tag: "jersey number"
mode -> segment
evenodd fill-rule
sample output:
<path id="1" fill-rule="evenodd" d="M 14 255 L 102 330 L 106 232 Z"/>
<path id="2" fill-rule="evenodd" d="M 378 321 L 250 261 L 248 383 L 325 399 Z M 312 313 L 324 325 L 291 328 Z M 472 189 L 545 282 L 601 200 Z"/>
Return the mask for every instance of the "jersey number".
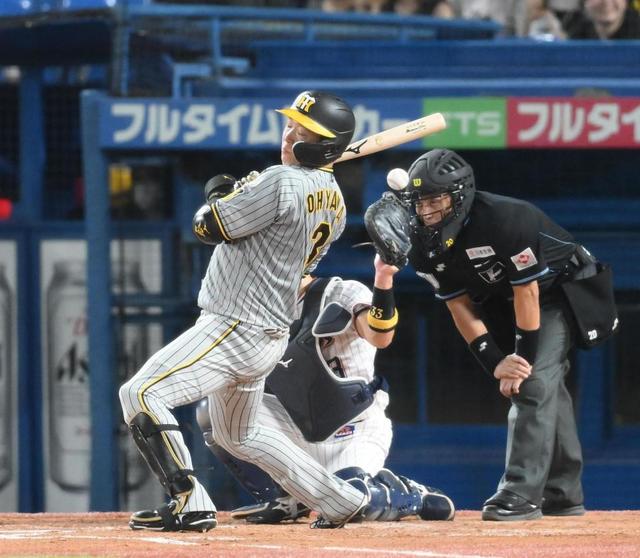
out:
<path id="1" fill-rule="evenodd" d="M 331 225 L 328 223 L 323 221 L 314 229 L 311 235 L 311 240 L 313 244 L 310 252 L 305 261 L 305 268 L 311 265 L 315 261 L 323 247 L 325 246 L 329 239 L 331 234 Z"/>

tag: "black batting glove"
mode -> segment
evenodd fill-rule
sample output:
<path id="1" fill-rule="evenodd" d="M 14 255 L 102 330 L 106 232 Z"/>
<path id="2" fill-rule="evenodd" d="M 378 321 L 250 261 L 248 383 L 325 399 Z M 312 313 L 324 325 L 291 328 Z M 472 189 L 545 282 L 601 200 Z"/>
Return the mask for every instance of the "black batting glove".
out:
<path id="1" fill-rule="evenodd" d="M 215 200 L 223 197 L 233 192 L 236 181 L 235 177 L 228 174 L 219 174 L 208 180 L 204 187 L 205 197 L 208 203 L 212 203 Z"/>

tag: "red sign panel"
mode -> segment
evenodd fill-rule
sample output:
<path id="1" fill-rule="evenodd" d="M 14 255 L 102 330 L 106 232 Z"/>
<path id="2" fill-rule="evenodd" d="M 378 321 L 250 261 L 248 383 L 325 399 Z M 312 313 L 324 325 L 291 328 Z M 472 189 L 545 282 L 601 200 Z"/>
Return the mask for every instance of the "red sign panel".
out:
<path id="1" fill-rule="evenodd" d="M 551 97 L 539 98 L 511 97 L 507 100 L 508 127 L 507 147 L 546 148 L 574 147 L 579 148 L 621 148 L 640 147 L 640 98 L 581 98 Z"/>

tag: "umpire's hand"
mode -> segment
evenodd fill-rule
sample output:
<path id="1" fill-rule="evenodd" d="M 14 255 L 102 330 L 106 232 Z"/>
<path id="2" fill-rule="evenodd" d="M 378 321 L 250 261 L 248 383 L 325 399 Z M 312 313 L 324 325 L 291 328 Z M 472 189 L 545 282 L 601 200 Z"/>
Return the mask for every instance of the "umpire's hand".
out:
<path id="1" fill-rule="evenodd" d="M 505 379 L 518 380 L 516 379 L 524 380 L 529 377 L 532 371 L 532 366 L 521 356 L 514 353 L 508 355 L 499 363 L 494 371 L 494 377 L 500 380 Z"/>
<path id="2" fill-rule="evenodd" d="M 523 380 L 519 379 L 515 380 L 504 378 L 500 380 L 500 391 L 502 395 L 508 398 L 512 397 L 514 395 L 519 393 L 519 388 Z"/>

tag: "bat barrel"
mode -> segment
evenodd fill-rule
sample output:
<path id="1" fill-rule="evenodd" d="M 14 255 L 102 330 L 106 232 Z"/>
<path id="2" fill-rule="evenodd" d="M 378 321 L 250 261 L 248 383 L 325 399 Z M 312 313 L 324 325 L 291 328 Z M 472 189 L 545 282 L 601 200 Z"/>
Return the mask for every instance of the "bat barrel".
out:
<path id="1" fill-rule="evenodd" d="M 444 116 L 440 113 L 435 113 L 410 121 L 354 142 L 348 146 L 340 158 L 334 162 L 341 162 L 357 158 L 368 155 L 427 136 L 445 129 L 446 123 Z"/>

